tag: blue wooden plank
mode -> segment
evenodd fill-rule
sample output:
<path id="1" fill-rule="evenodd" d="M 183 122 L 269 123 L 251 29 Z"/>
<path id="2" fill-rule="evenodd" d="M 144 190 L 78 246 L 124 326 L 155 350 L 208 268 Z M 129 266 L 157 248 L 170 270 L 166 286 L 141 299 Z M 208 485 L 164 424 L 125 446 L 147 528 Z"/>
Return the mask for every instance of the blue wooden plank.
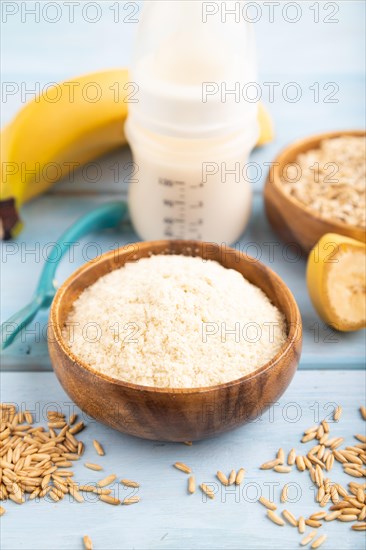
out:
<path id="1" fill-rule="evenodd" d="M 261 194 L 256 194 L 253 207 L 253 214 L 248 228 L 240 241 L 233 244 L 237 249 L 245 252 L 261 260 L 281 276 L 294 294 L 302 314 L 304 329 L 304 343 L 300 368 L 364 368 L 365 331 L 354 333 L 340 333 L 332 331 L 319 319 L 310 301 L 307 291 L 305 277 L 305 261 L 298 257 L 298 251 L 282 243 L 272 232 L 265 218 Z M 4 320 L 27 303 L 30 299 L 43 264 L 43 257 L 49 244 L 57 239 L 64 229 L 82 214 L 110 197 L 91 196 L 75 197 L 45 195 L 25 206 L 24 211 L 25 230 L 15 243 L 0 243 L 3 265 L 2 285 L 4 298 L 1 302 L 1 318 Z M 4 353 L 2 359 L 3 368 L 50 368 L 45 335 L 48 314 L 44 311 L 39 314 L 35 320 L 28 328 Z M 60 283 L 80 265 L 90 259 L 117 246 L 124 246 L 128 243 L 136 242 L 138 238 L 129 225 L 125 223 L 122 229 L 91 236 L 81 241 L 73 250 L 73 255 L 68 256 L 62 261 L 56 278 Z"/>
<path id="2" fill-rule="evenodd" d="M 272 490 L 279 512 L 286 507 L 297 516 L 307 516 L 319 510 L 308 474 L 295 471 L 285 475 L 258 469 L 261 463 L 274 457 L 280 446 L 287 452 L 294 446 L 298 453 L 304 453 L 313 443 L 301 444 L 300 439 L 303 430 L 326 417 L 330 421 L 331 435 L 345 437 L 345 444 L 354 444 L 354 433 L 363 433 L 365 424 L 357 410 L 364 400 L 365 373 L 357 372 L 298 372 L 286 393 L 260 420 L 221 436 L 187 446 L 146 441 L 120 434 L 85 417 L 87 429 L 79 435 L 86 445 L 85 456 L 73 467 L 76 481 L 94 482 L 111 473 L 140 482 L 141 503 L 128 507 L 116 507 L 97 502 L 91 497 L 82 505 L 66 499 L 58 503 L 33 501 L 20 506 L 10 502 L 2 503 L 8 512 L 1 518 L 1 540 L 3 548 L 9 550 L 68 550 L 82 548 L 81 537 L 86 533 L 93 539 L 95 549 L 204 549 L 214 548 L 252 550 L 269 547 L 280 550 L 298 548 L 301 535 L 292 526 L 277 527 L 265 517 L 265 509 L 255 501 L 262 495 L 270 499 Z M 37 421 L 42 423 L 47 410 L 57 408 L 68 414 L 74 408 L 52 373 L 2 373 L 1 400 L 14 402 L 34 412 Z M 360 550 L 364 548 L 364 534 L 351 531 L 349 523 L 334 522 L 324 524 L 318 531 L 329 535 L 323 549 Z M 192 467 L 198 483 L 205 482 L 212 484 L 217 493 L 214 501 L 206 501 L 200 492 L 189 496 L 186 491 L 187 476 L 171 465 L 179 459 Z M 243 466 L 247 471 L 243 487 L 226 489 L 218 485 L 215 475 L 218 469 L 226 472 Z M 353 479 L 344 474 L 340 465 L 336 462 L 330 478 L 345 485 Z M 283 484 L 292 483 L 289 493 L 291 501 L 281 506 L 279 499 Z M 94 437 L 104 445 L 107 454 L 98 458 L 92 445 Z M 342 404 L 343 414 L 340 423 L 332 423 L 332 412 L 337 404 Z M 103 472 L 93 472 L 82 466 L 86 461 L 97 462 L 103 466 Z M 130 493 L 117 483 L 111 487 L 121 499 Z"/>
<path id="3" fill-rule="evenodd" d="M 115 2 L 109 0 L 95 3 L 98 8 L 83 9 L 82 2 L 73 8 L 59 1 L 58 13 L 52 5 L 43 12 L 42 3 L 38 4 L 38 15 L 26 12 L 32 10 L 33 3 L 17 3 L 4 9 L 2 32 L 2 83 L 15 83 L 18 90 L 8 95 L 2 106 L 3 122 L 8 122 L 22 104 L 22 90 L 32 90 L 38 83 L 42 87 L 48 83 L 72 78 L 77 75 L 109 68 L 128 66 L 132 59 L 132 45 L 136 32 L 139 15 L 130 16 L 140 2 Z M 342 79 L 342 75 L 363 77 L 365 58 L 363 38 L 365 30 L 365 4 L 360 0 L 343 0 L 335 2 L 304 2 L 290 3 L 282 1 L 275 4 L 271 10 L 269 1 L 266 5 L 257 2 L 258 17 L 255 6 L 247 11 L 247 18 L 251 21 L 256 33 L 260 74 L 264 81 L 283 82 L 296 81 L 306 75 L 322 83 Z M 347 96 L 343 106 L 352 110 L 360 107 L 353 96 Z M 308 115 L 308 111 L 304 109 L 308 119 L 316 118 Z M 30 93 L 25 99 L 32 98 Z"/>

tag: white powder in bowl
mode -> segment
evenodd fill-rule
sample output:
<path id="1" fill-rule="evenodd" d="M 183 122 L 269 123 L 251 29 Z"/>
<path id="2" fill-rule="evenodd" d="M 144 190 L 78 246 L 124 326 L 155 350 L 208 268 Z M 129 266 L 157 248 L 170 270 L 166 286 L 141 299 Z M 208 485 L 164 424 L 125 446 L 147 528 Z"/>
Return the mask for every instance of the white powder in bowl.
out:
<path id="1" fill-rule="evenodd" d="M 132 262 L 102 277 L 83 291 L 74 304 L 62 334 L 74 355 L 95 369 L 112 377 L 133 383 L 157 387 L 186 388 L 209 386 L 234 380 L 252 372 L 274 357 L 286 339 L 286 326 L 284 316 L 269 300 L 262 290 L 251 284 L 237 271 L 225 268 L 215 261 L 205 261 L 200 258 L 175 255 L 158 255 Z"/>

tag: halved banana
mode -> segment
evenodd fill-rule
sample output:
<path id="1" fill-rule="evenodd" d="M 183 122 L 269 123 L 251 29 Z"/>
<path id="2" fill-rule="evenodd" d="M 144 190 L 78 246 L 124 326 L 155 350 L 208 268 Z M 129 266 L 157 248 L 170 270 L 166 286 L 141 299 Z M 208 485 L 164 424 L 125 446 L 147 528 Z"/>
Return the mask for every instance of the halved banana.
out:
<path id="1" fill-rule="evenodd" d="M 333 233 L 325 234 L 310 252 L 307 265 L 307 285 L 311 300 L 320 317 L 329 325 L 340 331 L 354 331 L 366 327 L 366 245 L 357 240 Z"/>

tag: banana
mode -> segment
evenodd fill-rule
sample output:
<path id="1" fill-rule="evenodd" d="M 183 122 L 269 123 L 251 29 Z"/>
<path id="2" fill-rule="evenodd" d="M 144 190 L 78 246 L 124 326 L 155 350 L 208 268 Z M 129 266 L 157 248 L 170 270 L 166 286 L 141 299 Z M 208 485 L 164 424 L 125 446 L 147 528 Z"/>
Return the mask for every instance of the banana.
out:
<path id="1" fill-rule="evenodd" d="M 72 170 L 108 152 L 125 144 L 124 125 L 127 115 L 127 104 L 133 93 L 126 69 L 118 69 L 84 75 L 49 88 L 37 98 L 27 104 L 19 112 L 10 124 L 1 131 L 1 165 L 2 169 L 0 201 L 0 239 L 14 238 L 19 232 L 22 226 L 18 213 L 21 206 L 27 201 L 44 192 Z M 271 118 L 261 103 L 258 112 L 260 131 L 260 135 L 257 145 L 262 145 L 273 139 L 273 132 Z"/>
<path id="2" fill-rule="evenodd" d="M 328 324 L 339 331 L 353 331 L 366 327 L 366 302 L 365 298 L 366 264 L 366 245 L 360 241 L 337 234 L 329 233 L 322 237 L 309 254 L 307 266 L 307 285 L 311 300 L 320 317 Z"/>
<path id="3" fill-rule="evenodd" d="M 258 108 L 258 119 L 260 131 L 258 140 L 256 146 L 260 147 L 274 140 L 274 130 L 272 120 L 266 108 L 263 103 L 259 103 Z"/>
<path id="4" fill-rule="evenodd" d="M 1 133 L 1 151 L 2 181 L 0 201 L 0 217 L 2 238 L 10 238 L 16 235 L 20 228 L 18 212 L 23 203 L 44 192 L 72 170 L 115 148 L 122 146 L 126 142 L 124 134 L 124 122 L 127 116 L 127 98 L 130 93 L 127 70 L 112 70 L 86 75 L 60 84 L 47 89 L 42 95 L 27 104 Z"/>

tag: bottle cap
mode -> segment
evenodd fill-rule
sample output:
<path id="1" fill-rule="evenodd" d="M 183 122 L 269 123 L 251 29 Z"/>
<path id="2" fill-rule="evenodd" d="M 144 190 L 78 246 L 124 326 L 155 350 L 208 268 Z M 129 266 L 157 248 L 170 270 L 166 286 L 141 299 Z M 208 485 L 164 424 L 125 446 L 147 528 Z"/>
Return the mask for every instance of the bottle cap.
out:
<path id="1" fill-rule="evenodd" d="M 248 132 L 252 134 L 257 114 L 257 99 L 250 96 L 249 90 L 256 91 L 256 70 L 254 37 L 252 25 L 244 20 L 237 22 L 235 17 L 223 19 L 219 14 L 205 17 L 204 6 L 207 2 L 183 0 L 171 2 L 148 1 L 142 11 L 131 75 L 131 79 L 138 87 L 134 102 L 129 103 L 129 112 L 132 119 L 149 130 L 169 136 L 206 138 L 213 135 L 218 136 L 244 129 L 249 125 Z"/>

